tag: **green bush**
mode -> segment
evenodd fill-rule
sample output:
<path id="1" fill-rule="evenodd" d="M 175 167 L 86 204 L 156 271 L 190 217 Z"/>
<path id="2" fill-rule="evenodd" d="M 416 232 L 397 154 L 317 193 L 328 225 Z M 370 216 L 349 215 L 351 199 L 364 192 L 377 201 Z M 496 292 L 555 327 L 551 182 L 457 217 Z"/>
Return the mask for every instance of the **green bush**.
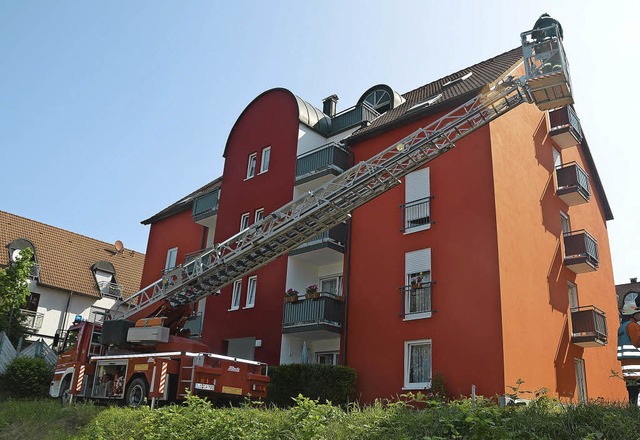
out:
<path id="1" fill-rule="evenodd" d="M 300 395 L 322 402 L 328 401 L 338 405 L 345 405 L 354 400 L 355 393 L 356 373 L 354 369 L 342 366 L 314 364 L 289 364 L 278 366 L 270 367 L 269 374 L 271 381 L 268 388 L 267 401 L 282 407 L 287 407 L 294 404 L 294 398 Z"/>
<path id="2" fill-rule="evenodd" d="M 47 397 L 49 391 L 50 383 L 53 377 L 53 369 L 41 358 L 33 358 L 18 356 L 8 366 L 1 380 L 3 387 L 8 393 L 10 397 L 20 398 L 29 397 Z"/>

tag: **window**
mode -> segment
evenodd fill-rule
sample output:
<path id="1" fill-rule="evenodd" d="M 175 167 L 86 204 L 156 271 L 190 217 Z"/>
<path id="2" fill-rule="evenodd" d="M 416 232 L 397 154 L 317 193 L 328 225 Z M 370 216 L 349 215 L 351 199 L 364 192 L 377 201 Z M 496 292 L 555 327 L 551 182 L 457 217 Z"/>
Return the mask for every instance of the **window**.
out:
<path id="1" fill-rule="evenodd" d="M 574 283 L 568 282 L 569 307 L 572 309 L 577 308 L 579 305 L 577 291 L 577 287 Z"/>
<path id="2" fill-rule="evenodd" d="M 431 317 L 431 249 L 422 249 L 405 254 L 405 273 L 406 279 L 404 287 L 402 288 L 404 296 L 404 307 L 403 314 L 405 320 L 411 320 Z"/>
<path id="3" fill-rule="evenodd" d="M 250 308 L 254 307 L 255 303 L 256 292 L 257 286 L 257 276 L 253 276 L 248 279 L 247 293 L 246 306 L 245 308 Z"/>
<path id="4" fill-rule="evenodd" d="M 404 346 L 404 352 L 405 356 L 404 365 L 404 389 L 423 389 L 431 387 L 432 353 L 431 340 L 425 339 L 426 340 L 405 341 Z"/>
<path id="5" fill-rule="evenodd" d="M 240 222 L 240 231 L 247 229 L 249 226 L 249 213 L 245 213 L 243 214 L 242 214 Z"/>
<path id="6" fill-rule="evenodd" d="M 257 157 L 257 153 L 252 153 L 249 157 L 248 161 L 247 170 L 247 179 L 254 177 L 255 173 Z"/>
<path id="7" fill-rule="evenodd" d="M 562 165 L 561 153 L 556 149 L 554 148 L 552 148 L 554 164 L 554 168 L 556 168 Z"/>
<path id="8" fill-rule="evenodd" d="M 326 352 L 316 352 L 315 356 L 316 364 L 338 365 L 339 355 L 339 351 L 328 351 Z"/>
<path id="9" fill-rule="evenodd" d="M 586 377 L 584 360 L 580 358 L 574 358 L 576 379 L 578 398 L 578 403 L 586 403 L 587 401 Z"/>
<path id="10" fill-rule="evenodd" d="M 412 172 L 405 177 L 405 203 L 402 207 L 403 224 L 402 228 L 405 233 L 416 232 L 430 228 L 430 188 L 429 167 Z"/>
<path id="11" fill-rule="evenodd" d="M 255 211 L 254 223 L 257 223 L 264 219 L 264 208 L 260 208 Z"/>
<path id="12" fill-rule="evenodd" d="M 232 297 L 230 310 L 239 310 L 241 292 L 242 286 L 242 280 L 238 280 L 233 283 Z"/>
<path id="13" fill-rule="evenodd" d="M 168 250 L 167 253 L 166 261 L 165 266 L 165 271 L 167 271 L 174 268 L 176 265 L 178 248 L 176 247 L 175 247 Z"/>
<path id="14" fill-rule="evenodd" d="M 269 146 L 264 148 L 263 147 L 262 154 L 260 172 L 261 173 L 268 171 L 269 167 L 270 157 L 270 153 L 271 147 Z"/>
<path id="15" fill-rule="evenodd" d="M 565 212 L 560 211 L 561 223 L 563 235 L 564 234 L 571 232 L 570 219 L 568 215 L 569 214 L 563 213 Z"/>
<path id="16" fill-rule="evenodd" d="M 337 296 L 342 295 L 342 275 L 334 276 L 319 279 L 321 280 L 319 282 L 321 292 L 329 293 L 333 294 Z"/>
<path id="17" fill-rule="evenodd" d="M 100 292 L 102 297 L 109 297 L 117 299 L 121 299 L 121 289 L 116 280 L 115 273 L 115 269 L 112 263 L 103 260 L 95 263 L 90 268 L 93 273 L 96 284 Z"/>

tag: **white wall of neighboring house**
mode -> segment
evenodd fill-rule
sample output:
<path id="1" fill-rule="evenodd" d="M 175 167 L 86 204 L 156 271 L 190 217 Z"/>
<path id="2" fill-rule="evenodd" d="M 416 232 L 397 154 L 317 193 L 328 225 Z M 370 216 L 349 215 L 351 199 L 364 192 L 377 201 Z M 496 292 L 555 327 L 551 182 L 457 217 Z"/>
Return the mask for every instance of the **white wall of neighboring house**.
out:
<path id="1" fill-rule="evenodd" d="M 303 348 L 306 341 L 308 353 L 308 363 L 315 363 L 315 355 L 319 352 L 339 351 L 340 347 L 340 336 L 336 333 L 335 337 L 313 340 L 315 339 L 305 338 L 305 333 L 297 333 L 293 334 L 284 334 L 282 338 L 280 364 L 301 363 L 301 357 Z"/>

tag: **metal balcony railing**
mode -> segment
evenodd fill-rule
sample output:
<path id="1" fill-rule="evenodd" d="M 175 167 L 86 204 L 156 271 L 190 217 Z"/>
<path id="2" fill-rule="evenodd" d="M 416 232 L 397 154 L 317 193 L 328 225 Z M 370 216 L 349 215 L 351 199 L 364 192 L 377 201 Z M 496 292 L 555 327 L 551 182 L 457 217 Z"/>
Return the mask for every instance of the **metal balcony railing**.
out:
<path id="1" fill-rule="evenodd" d="M 600 346 L 607 344 L 608 336 L 606 318 L 605 312 L 592 305 L 571 309 L 572 337 L 572 343 L 585 347 Z"/>
<path id="2" fill-rule="evenodd" d="M 340 174 L 349 168 L 351 164 L 351 160 L 349 151 L 346 147 L 335 142 L 331 142 L 298 156 L 296 164 L 296 184 L 305 182 L 322 175 L 331 174 Z"/>
<path id="3" fill-rule="evenodd" d="M 190 333 L 187 335 L 190 337 L 198 337 L 201 335 L 202 331 L 203 316 L 201 312 L 197 314 L 189 317 L 182 328 Z"/>
<path id="4" fill-rule="evenodd" d="M 291 256 L 323 247 L 329 247 L 340 252 L 344 252 L 344 245 L 346 242 L 346 225 L 342 223 L 314 237 L 310 240 L 302 244 L 290 252 Z"/>
<path id="5" fill-rule="evenodd" d="M 216 190 L 198 197 L 194 200 L 192 212 L 193 220 L 197 221 L 210 216 L 217 214 L 219 201 L 219 189 Z"/>
<path id="6" fill-rule="evenodd" d="M 549 134 L 553 137 L 556 133 L 570 131 L 578 143 L 582 141 L 583 136 L 580 121 L 573 107 L 569 106 L 566 106 L 562 108 L 553 110 L 549 110 L 548 114 L 549 116 Z"/>
<path id="7" fill-rule="evenodd" d="M 44 314 L 32 311 L 21 309 L 21 313 L 25 319 L 24 324 L 28 329 L 35 330 L 39 330 L 43 324 Z"/>
<path id="8" fill-rule="evenodd" d="M 557 188 L 556 193 L 560 197 L 570 206 L 588 201 L 590 198 L 590 187 L 588 174 L 575 162 L 571 162 L 566 164 L 556 167 Z"/>
<path id="9" fill-rule="evenodd" d="M 40 267 L 40 265 L 38 264 L 33 264 L 31 268 L 30 267 L 30 272 L 29 276 L 34 279 L 39 279 Z"/>
<path id="10" fill-rule="evenodd" d="M 402 232 L 406 232 L 419 227 L 425 226 L 431 223 L 430 212 L 430 205 L 431 197 L 428 197 L 400 205 L 402 212 Z"/>
<path id="11" fill-rule="evenodd" d="M 589 233 L 584 230 L 565 232 L 563 236 L 564 242 L 564 264 L 578 273 L 596 270 L 599 264 L 597 241 Z"/>
<path id="12" fill-rule="evenodd" d="M 288 302 L 284 303 L 283 319 L 283 333 L 289 333 L 318 330 L 327 330 L 335 332 L 340 332 L 343 318 L 343 303 L 335 294 L 324 292 L 320 292 L 320 297 L 316 299 L 304 299 L 294 302 Z"/>
<path id="13" fill-rule="evenodd" d="M 117 299 L 122 299 L 122 289 L 120 285 L 116 283 L 104 281 L 97 282 L 97 285 L 102 297 L 107 297 Z"/>
<path id="14" fill-rule="evenodd" d="M 345 110 L 335 115 L 331 119 L 331 127 L 330 129 L 332 135 L 346 129 L 351 128 L 364 122 L 369 122 L 381 115 L 367 103 L 363 101 L 363 103 Z"/>
<path id="15" fill-rule="evenodd" d="M 433 282 L 423 282 L 418 285 L 413 285 L 403 286 L 400 288 L 402 296 L 401 316 L 407 317 L 418 314 L 426 314 L 432 312 L 432 286 Z"/>

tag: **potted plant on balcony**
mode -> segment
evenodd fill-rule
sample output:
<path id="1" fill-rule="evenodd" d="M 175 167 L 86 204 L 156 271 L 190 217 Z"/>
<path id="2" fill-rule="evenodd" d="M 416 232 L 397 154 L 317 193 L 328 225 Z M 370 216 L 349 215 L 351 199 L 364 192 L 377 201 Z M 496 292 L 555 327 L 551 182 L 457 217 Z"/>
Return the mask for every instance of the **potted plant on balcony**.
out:
<path id="1" fill-rule="evenodd" d="M 410 283 L 412 289 L 417 289 L 423 287 L 424 272 L 421 272 L 415 276 L 412 276 Z"/>
<path id="2" fill-rule="evenodd" d="M 285 293 L 285 302 L 294 302 L 298 301 L 298 291 L 292 288 L 289 288 Z"/>
<path id="3" fill-rule="evenodd" d="M 320 292 L 318 292 L 318 286 L 316 285 L 308 285 L 306 289 L 306 293 L 305 298 L 308 299 L 315 299 L 320 298 Z"/>

